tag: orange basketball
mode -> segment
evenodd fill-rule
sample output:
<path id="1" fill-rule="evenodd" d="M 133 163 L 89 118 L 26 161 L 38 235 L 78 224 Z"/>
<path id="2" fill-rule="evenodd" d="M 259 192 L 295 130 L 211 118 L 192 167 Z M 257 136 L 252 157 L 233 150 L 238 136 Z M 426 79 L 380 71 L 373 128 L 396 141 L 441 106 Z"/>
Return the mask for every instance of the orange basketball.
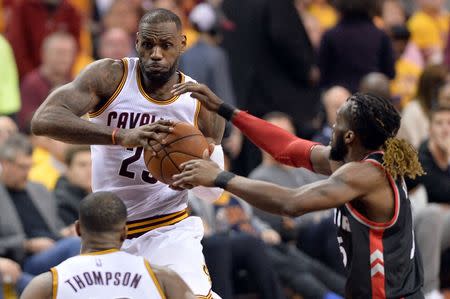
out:
<path id="1" fill-rule="evenodd" d="M 155 179 L 166 184 L 170 184 L 173 182 L 172 177 L 174 175 L 180 173 L 179 165 L 189 160 L 202 158 L 204 150 L 208 148 L 208 143 L 204 136 L 197 128 L 190 124 L 185 122 L 179 122 L 174 125 L 174 130 L 165 137 L 166 143 L 167 144 L 151 143 L 153 150 L 156 154 L 154 157 L 150 151 L 144 151 L 144 156 L 145 162 L 149 171 Z"/>

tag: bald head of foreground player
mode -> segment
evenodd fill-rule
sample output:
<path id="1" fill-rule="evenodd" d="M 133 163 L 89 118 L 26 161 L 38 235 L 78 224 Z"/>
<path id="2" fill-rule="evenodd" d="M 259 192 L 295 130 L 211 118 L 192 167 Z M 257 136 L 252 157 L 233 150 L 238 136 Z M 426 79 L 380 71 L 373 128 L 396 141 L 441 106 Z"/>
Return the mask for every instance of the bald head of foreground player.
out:
<path id="1" fill-rule="evenodd" d="M 126 227 L 127 211 L 125 206 L 121 200 L 114 194 L 110 192 L 97 192 L 89 195 L 81 202 L 79 210 L 79 219 L 76 223 L 76 230 L 82 241 L 81 254 L 89 254 L 111 250 L 120 250 L 123 242 L 126 238 L 127 229 Z M 179 276 L 174 272 L 168 269 L 152 265 L 152 269 L 167 299 L 168 298 L 180 298 L 193 299 L 195 297 L 189 288 Z M 55 298 L 53 294 L 53 284 L 52 273 L 49 271 L 38 276 L 33 279 L 22 294 L 21 299 L 46 299 Z"/>

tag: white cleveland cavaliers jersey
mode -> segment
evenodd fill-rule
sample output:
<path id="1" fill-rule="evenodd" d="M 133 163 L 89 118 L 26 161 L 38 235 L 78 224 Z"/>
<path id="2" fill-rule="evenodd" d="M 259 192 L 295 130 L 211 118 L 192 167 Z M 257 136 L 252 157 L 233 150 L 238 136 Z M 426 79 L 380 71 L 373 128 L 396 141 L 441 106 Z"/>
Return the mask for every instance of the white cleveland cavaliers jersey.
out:
<path id="1" fill-rule="evenodd" d="M 137 148 L 129 149 L 118 146 L 91 145 L 92 157 L 92 183 L 93 191 L 110 191 L 115 193 L 123 200 L 127 207 L 129 220 L 133 220 L 180 211 L 187 207 L 187 191 L 174 191 L 167 186 L 153 179 L 147 170 L 143 157 L 143 148 Z M 187 93 L 164 101 L 155 101 L 143 90 L 138 69 L 138 58 L 123 58 L 125 72 L 117 90 L 104 106 L 97 111 L 89 114 L 90 121 L 97 124 L 107 125 L 113 128 L 121 128 L 126 129 L 138 127 L 158 120 L 162 118 L 187 122 L 197 126 L 197 119 L 201 104 Z M 184 74 L 180 74 L 181 81 L 195 81 Z"/>
<path id="2" fill-rule="evenodd" d="M 132 255 L 122 251 L 112 249 L 73 257 L 63 262 L 57 266 L 51 269 L 53 280 L 53 298 L 60 299 L 106 299 L 120 299 L 139 299 L 143 298 L 154 299 L 165 298 L 159 283 L 148 262 L 142 257 Z"/>

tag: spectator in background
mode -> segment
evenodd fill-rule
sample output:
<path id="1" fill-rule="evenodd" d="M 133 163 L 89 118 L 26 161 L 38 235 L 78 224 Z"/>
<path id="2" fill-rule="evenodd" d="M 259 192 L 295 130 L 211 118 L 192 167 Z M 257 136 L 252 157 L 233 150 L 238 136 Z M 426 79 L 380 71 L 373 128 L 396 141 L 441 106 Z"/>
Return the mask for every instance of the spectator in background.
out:
<path id="1" fill-rule="evenodd" d="M 19 82 L 16 63 L 14 57 L 11 47 L 6 39 L 0 34 L 0 57 L 2 57 L 2 64 L 0 74 L 0 115 L 14 116 L 19 110 L 21 105 L 20 99 L 19 88 Z"/>
<path id="2" fill-rule="evenodd" d="M 445 11 L 443 0 L 417 0 L 418 9 L 411 17 L 408 21 L 408 28 L 411 33 L 411 39 L 420 49 L 427 64 L 438 64 L 443 62 L 443 52 L 446 45 L 446 41 L 449 30 L 449 14 Z"/>
<path id="3" fill-rule="evenodd" d="M 128 37 L 128 43 L 132 46 L 133 52 L 133 56 L 135 56 L 134 44 L 136 37 L 136 33 L 138 30 L 138 26 L 139 20 L 142 14 L 140 8 L 134 2 L 127 0 L 115 0 L 111 5 L 104 16 L 102 20 L 104 30 L 106 31 L 112 28 L 121 28 L 127 33 Z"/>
<path id="4" fill-rule="evenodd" d="M 189 202 L 192 213 L 202 218 L 203 223 L 205 227 L 205 236 L 202 241 L 206 264 L 208 265 L 209 271 L 215 291 L 224 299 L 232 299 L 238 293 L 242 293 L 253 292 L 258 294 L 260 298 L 275 299 L 285 298 L 280 284 L 265 251 L 265 244 L 258 238 L 252 235 L 231 233 L 223 227 L 219 226 L 212 203 L 195 197 L 191 192 Z M 236 279 L 241 276 L 241 271 L 245 271 L 247 275 L 247 279 Z"/>
<path id="5" fill-rule="evenodd" d="M 425 64 L 423 57 L 419 49 L 410 38 L 410 33 L 406 26 L 398 25 L 389 28 L 388 32 L 391 38 L 393 44 L 396 61 L 395 67 L 396 75 L 394 79 L 391 83 L 391 87 L 392 97 L 400 102 L 400 107 L 403 108 L 412 100 L 416 93 L 417 85 L 421 74 Z"/>
<path id="6" fill-rule="evenodd" d="M 133 54 L 133 48 L 130 42 L 129 36 L 126 31 L 121 28 L 117 27 L 115 28 L 111 28 L 102 33 L 100 37 L 99 46 L 98 51 L 99 59 L 105 58 L 120 59 L 134 55 Z"/>
<path id="7" fill-rule="evenodd" d="M 25 76 L 21 85 L 21 94 L 23 106 L 18 115 L 18 121 L 20 129 L 24 132 L 30 132 L 30 122 L 36 110 L 43 102 L 53 89 L 70 81 L 71 77 L 71 70 L 76 54 L 77 50 L 76 40 L 69 34 L 60 32 L 56 32 L 46 37 L 43 42 L 41 51 L 42 63 L 35 69 Z"/>
<path id="8" fill-rule="evenodd" d="M 388 31 L 394 26 L 401 26 L 405 25 L 406 19 L 406 14 L 403 3 L 399 0 L 383 0 L 381 7 L 381 17 L 383 30 L 384 29 Z"/>
<path id="9" fill-rule="evenodd" d="M 394 62 L 394 54 L 391 42 L 387 34 L 376 27 L 372 21 L 375 0 L 336 0 L 337 8 L 341 15 L 341 19 L 338 24 L 323 35 L 319 52 L 319 64 L 321 76 L 321 87 L 328 88 L 335 85 L 346 87 L 352 94 L 358 90 L 360 80 L 367 74 L 373 72 L 379 72 L 384 74 L 391 79 L 395 77 Z"/>
<path id="10" fill-rule="evenodd" d="M 313 138 L 314 141 L 319 142 L 324 145 L 329 145 L 332 133 L 332 128 L 336 121 L 336 114 L 338 109 L 351 95 L 349 91 L 343 87 L 339 86 L 334 86 L 324 92 L 322 96 L 322 102 L 325 112 L 325 122 L 320 131 Z"/>
<path id="11" fill-rule="evenodd" d="M 233 105 L 236 104 L 230 75 L 228 58 L 225 51 L 218 46 L 220 36 L 218 18 L 212 6 L 206 3 L 201 3 L 194 8 L 190 14 L 189 18 L 194 27 L 199 33 L 199 37 L 196 43 L 189 48 L 181 57 L 179 63 L 180 70 L 191 75 L 199 82 L 205 84 L 226 102 Z"/>
<path id="12" fill-rule="evenodd" d="M 295 6 L 304 25 L 306 31 L 313 47 L 315 51 L 318 51 L 321 39 L 324 32 L 324 28 L 317 16 L 308 10 L 306 6 L 307 4 L 305 0 L 294 0 Z"/>
<path id="13" fill-rule="evenodd" d="M 316 115 L 319 109 L 319 91 L 315 84 L 318 80 L 318 70 L 316 66 L 314 50 L 298 13 L 295 8 L 293 1 L 285 0 L 276 1 L 268 0 L 254 1 L 224 0 L 222 4 L 222 11 L 229 22 L 224 34 L 223 46 L 227 52 L 230 59 L 230 69 L 238 106 L 250 111 L 257 116 L 261 116 L 271 111 L 278 111 L 285 112 L 293 118 L 300 135 L 312 136 L 312 120 Z M 234 170 L 240 174 L 246 175 L 260 163 L 260 151 L 246 140 L 243 145 L 240 156 L 233 163 Z"/>
<path id="14" fill-rule="evenodd" d="M 24 271 L 33 275 L 42 273 L 66 259 L 79 253 L 80 247 L 80 239 L 71 237 L 75 235 L 74 227 L 65 227 L 57 215 L 57 208 L 53 196 L 41 185 L 29 182 L 27 176 L 31 166 L 32 145 L 24 135 L 16 134 L 7 139 L 0 147 L 0 161 L 2 169 L 0 176 L 0 252 L 4 252 L 3 256 L 10 258 L 23 265 Z"/>
<path id="15" fill-rule="evenodd" d="M 12 135 L 16 133 L 18 130 L 18 128 L 14 121 L 11 118 L 7 116 L 0 116 L 0 145 Z"/>
<path id="16" fill-rule="evenodd" d="M 360 83 L 359 90 L 360 92 L 373 94 L 384 98 L 392 100 L 391 96 L 390 87 L 390 82 L 389 78 L 385 75 L 381 73 L 374 72 L 366 75 L 362 78 Z"/>
<path id="17" fill-rule="evenodd" d="M 450 163 L 450 106 L 438 106 L 431 110 L 430 128 L 429 139 L 421 144 L 419 151 L 419 159 L 426 174 L 413 181 L 408 182 L 409 188 L 415 187 L 416 185 L 421 184 L 425 187 L 429 204 L 424 207 L 414 207 L 416 236 L 424 261 L 424 291 L 427 299 L 438 298 L 443 298 L 439 291 L 439 276 L 441 261 L 441 252 L 450 248 Z M 432 229 L 433 233 L 429 234 Z"/>
<path id="18" fill-rule="evenodd" d="M 335 26 L 338 21 L 339 17 L 337 12 L 335 8 L 331 6 L 328 0 L 311 0 L 307 6 L 307 11 L 316 18 L 317 18 L 319 22 L 321 27 L 326 30 L 331 28 L 331 27 Z M 308 2 L 304 0 L 300 0 L 300 1 Z"/>
<path id="19" fill-rule="evenodd" d="M 186 37 L 186 49 L 190 48 L 197 40 L 198 36 L 198 32 L 192 28 L 190 22 L 188 21 L 187 14 L 189 12 L 183 10 L 185 7 L 187 9 L 193 2 L 188 0 L 186 1 L 172 0 L 153 0 L 153 8 L 163 8 L 171 11 L 175 13 L 180 19 L 182 23 L 183 33 Z"/>
<path id="20" fill-rule="evenodd" d="M 22 80 L 26 74 L 32 71 L 40 66 L 42 62 L 40 49 L 45 38 L 52 33 L 58 31 L 64 31 L 71 35 L 78 43 L 80 36 L 81 21 L 77 10 L 66 0 L 32 0 L 28 1 L 15 1 L 13 7 L 10 22 L 7 27 L 7 37 L 11 43 L 15 56 L 19 72 L 20 79 Z"/>
<path id="21" fill-rule="evenodd" d="M 439 88 L 445 83 L 447 72 L 444 66 L 438 65 L 430 65 L 425 68 L 419 79 L 417 93 L 415 99 L 406 105 L 402 112 L 401 125 L 398 134 L 399 137 L 405 139 L 417 149 L 424 140 L 428 137 L 429 131 L 429 114 L 431 109 L 436 102 Z"/>
<path id="22" fill-rule="evenodd" d="M 419 151 L 419 157 L 426 174 L 417 180 L 424 183 L 428 196 L 428 201 L 431 202 L 445 205 L 450 207 L 450 121 L 450 106 L 439 106 L 431 111 L 431 119 L 429 140 L 421 144 Z"/>
<path id="23" fill-rule="evenodd" d="M 450 83 L 447 83 L 441 87 L 438 92 L 438 105 L 441 106 L 450 106 Z"/>
<path id="24" fill-rule="evenodd" d="M 59 216 L 66 226 L 73 224 L 78 218 L 78 213 L 80 201 L 91 192 L 91 160 L 90 147 L 85 145 L 81 145 L 77 146 L 72 146 L 67 149 L 65 157 L 65 161 L 67 168 L 64 175 L 59 178 L 56 184 L 54 191 L 58 207 L 58 212 Z"/>
<path id="25" fill-rule="evenodd" d="M 20 295 L 22 292 L 34 276 L 27 273 L 23 272 L 20 265 L 16 262 L 12 260 L 7 258 L 1 257 L 1 252 L 0 255 L 0 299 L 3 299 L 3 293 L 4 291 L 2 285 L 5 284 L 15 285 L 16 291 Z"/>

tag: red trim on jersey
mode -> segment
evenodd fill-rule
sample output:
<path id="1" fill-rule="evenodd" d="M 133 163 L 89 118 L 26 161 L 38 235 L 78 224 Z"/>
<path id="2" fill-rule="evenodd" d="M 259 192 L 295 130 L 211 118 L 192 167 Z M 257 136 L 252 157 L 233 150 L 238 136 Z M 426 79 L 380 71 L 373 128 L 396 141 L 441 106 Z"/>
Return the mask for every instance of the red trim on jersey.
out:
<path id="1" fill-rule="evenodd" d="M 349 210 L 353 217 L 360 222 L 370 227 L 375 228 L 386 228 L 391 226 L 395 223 L 398 218 L 400 207 L 400 201 L 399 192 L 395 182 L 392 177 L 386 171 L 386 176 L 388 177 L 391 187 L 394 193 L 394 214 L 392 218 L 387 222 L 382 223 L 369 220 L 363 215 L 356 210 L 351 204 L 351 202 L 346 203 L 346 206 Z M 367 159 L 362 162 L 367 162 L 385 171 L 384 167 L 377 160 Z"/>
<path id="2" fill-rule="evenodd" d="M 370 256 L 372 260 L 372 255 L 375 259 L 371 264 L 371 283 L 372 299 L 379 299 L 386 298 L 385 287 L 385 279 L 383 242 L 383 236 L 384 230 L 375 230 L 369 229 L 369 240 Z"/>

